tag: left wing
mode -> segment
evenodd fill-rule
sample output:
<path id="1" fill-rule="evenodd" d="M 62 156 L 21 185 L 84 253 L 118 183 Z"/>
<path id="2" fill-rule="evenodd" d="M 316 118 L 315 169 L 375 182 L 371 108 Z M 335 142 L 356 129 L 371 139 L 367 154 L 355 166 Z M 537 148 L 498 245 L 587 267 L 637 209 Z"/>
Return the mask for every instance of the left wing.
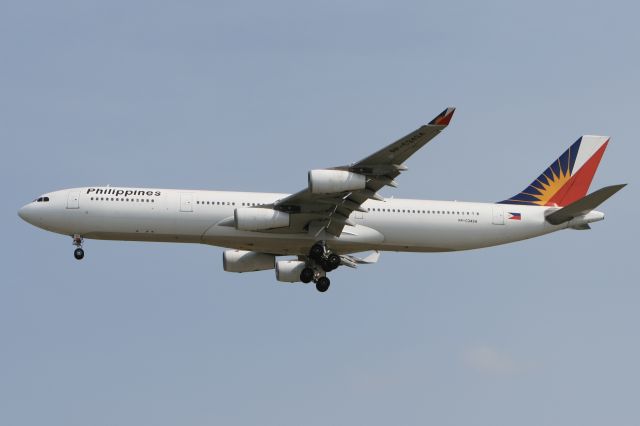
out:
<path id="1" fill-rule="evenodd" d="M 447 127 L 456 108 L 447 108 L 430 122 L 371 155 L 351 165 L 310 171 L 308 187 L 267 207 L 290 214 L 289 232 L 314 232 L 318 234 L 324 230 L 331 235 L 340 236 L 345 225 L 355 225 L 348 219 L 353 211 L 365 211 L 362 205 L 368 199 L 384 200 L 376 192 L 385 186 L 397 187 L 394 179 L 403 171 L 408 170 L 402 163 Z"/>

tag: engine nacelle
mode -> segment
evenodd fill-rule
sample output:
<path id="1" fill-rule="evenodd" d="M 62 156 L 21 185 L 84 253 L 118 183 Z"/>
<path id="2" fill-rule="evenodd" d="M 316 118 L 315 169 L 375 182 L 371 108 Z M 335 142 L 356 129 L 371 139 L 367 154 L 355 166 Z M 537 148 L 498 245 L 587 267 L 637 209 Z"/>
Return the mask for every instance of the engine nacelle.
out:
<path id="1" fill-rule="evenodd" d="M 300 282 L 300 275 L 302 271 L 306 266 L 305 261 L 291 260 L 283 260 L 275 262 L 276 279 L 279 281 L 292 283 L 296 282 Z"/>
<path id="2" fill-rule="evenodd" d="M 328 194 L 365 189 L 366 185 L 366 176 L 342 170 L 330 170 L 321 169 L 308 171 L 308 185 L 310 193 L 321 194 Z"/>
<path id="3" fill-rule="evenodd" d="M 223 252 L 223 267 L 226 272 L 236 272 L 240 273 L 245 272 L 249 272 L 272 269 L 275 269 L 275 255 L 250 251 L 236 250 L 227 250 Z"/>
<path id="4" fill-rule="evenodd" d="M 237 208 L 234 213 L 235 229 L 246 231 L 258 231 L 284 227 L 288 227 L 290 222 L 289 214 L 288 213 L 266 208 Z"/>

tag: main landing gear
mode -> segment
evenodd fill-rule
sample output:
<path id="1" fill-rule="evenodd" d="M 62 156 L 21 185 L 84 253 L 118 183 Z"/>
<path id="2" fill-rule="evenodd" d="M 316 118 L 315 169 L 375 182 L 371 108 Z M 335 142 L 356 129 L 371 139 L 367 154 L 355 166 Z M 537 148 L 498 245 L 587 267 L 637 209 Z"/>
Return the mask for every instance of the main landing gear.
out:
<path id="1" fill-rule="evenodd" d="M 330 280 L 325 274 L 335 269 L 341 264 L 341 260 L 340 256 L 328 250 L 324 242 L 324 240 L 313 245 L 310 250 L 308 258 L 308 265 L 302 271 L 300 275 L 300 279 L 303 283 L 307 283 L 314 281 L 316 285 L 316 289 L 320 292 L 326 292 L 330 285 Z"/>
<path id="2" fill-rule="evenodd" d="M 73 245 L 77 247 L 74 251 L 74 255 L 75 259 L 80 260 L 84 258 L 84 251 L 82 248 L 82 244 L 83 240 L 81 236 L 77 234 L 76 233 L 73 237 Z"/>

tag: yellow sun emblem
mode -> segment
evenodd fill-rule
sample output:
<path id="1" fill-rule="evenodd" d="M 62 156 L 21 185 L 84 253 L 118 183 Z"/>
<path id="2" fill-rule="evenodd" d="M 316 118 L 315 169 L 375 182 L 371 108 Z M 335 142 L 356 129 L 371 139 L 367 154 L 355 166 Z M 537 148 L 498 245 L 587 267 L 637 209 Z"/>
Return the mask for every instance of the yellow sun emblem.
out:
<path id="1" fill-rule="evenodd" d="M 559 173 L 558 175 L 551 166 L 528 188 L 536 190 L 539 193 L 522 192 L 537 199 L 538 200 L 532 202 L 542 206 L 547 205 L 552 198 L 567 182 L 571 177 L 571 173 L 568 167 L 564 170 L 559 158 L 557 162 Z M 546 177 L 546 184 L 544 181 Z"/>

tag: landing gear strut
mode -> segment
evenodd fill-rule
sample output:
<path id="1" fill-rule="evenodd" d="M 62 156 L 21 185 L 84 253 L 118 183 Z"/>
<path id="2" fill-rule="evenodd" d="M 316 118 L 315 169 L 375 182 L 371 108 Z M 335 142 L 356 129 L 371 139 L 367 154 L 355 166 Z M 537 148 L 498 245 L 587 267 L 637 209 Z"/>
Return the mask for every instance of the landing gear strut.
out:
<path id="1" fill-rule="evenodd" d="M 73 237 L 73 245 L 77 247 L 74 251 L 74 255 L 75 259 L 80 260 L 84 258 L 84 251 L 82 248 L 82 244 L 83 240 L 81 236 L 77 234 L 76 233 Z"/>

